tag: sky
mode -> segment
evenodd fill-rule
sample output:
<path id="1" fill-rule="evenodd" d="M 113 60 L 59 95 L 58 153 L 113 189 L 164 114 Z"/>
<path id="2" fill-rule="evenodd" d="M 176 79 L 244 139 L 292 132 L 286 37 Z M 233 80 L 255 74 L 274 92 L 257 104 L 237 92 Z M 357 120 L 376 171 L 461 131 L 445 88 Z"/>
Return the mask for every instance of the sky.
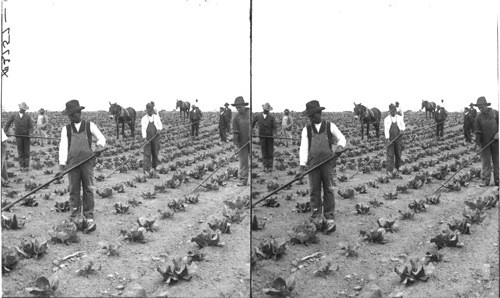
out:
<path id="1" fill-rule="evenodd" d="M 329 111 L 352 111 L 354 102 L 386 111 L 390 103 L 398 101 L 404 110 L 419 110 L 422 100 L 441 102 L 450 111 L 460 111 L 482 95 L 498 109 L 497 23 L 499 11 L 497 1 L 429 0 L 414 1 L 264 0 L 253 0 L 252 5 L 252 103 L 253 111 L 260 111 L 262 103 L 269 102 L 278 113 L 286 109 L 302 111 L 309 100 L 317 100 Z M 76 99 L 89 110 L 107 110 L 111 101 L 143 111 L 148 101 L 154 100 L 158 109 L 174 110 L 176 99 L 193 101 L 197 98 L 202 111 L 215 110 L 226 102 L 231 103 L 239 95 L 250 101 L 250 0 L 189 0 L 149 1 L 110 0 L 104 1 L 25 0 L 2 2 L 7 10 L 7 22 L 3 26 L 11 28 L 9 78 L 2 77 L 2 106 L 6 111 L 16 110 L 19 103 L 24 100 L 33 112 L 42 107 L 49 110 L 63 110 L 67 100 Z"/>
<path id="2" fill-rule="evenodd" d="M 497 23 L 498 5 L 496 1 L 334 1 L 271 0 L 253 2 L 252 83 L 252 98 L 253 110 L 262 111 L 261 105 L 269 101 L 275 112 L 281 112 L 286 108 L 297 111 L 303 111 L 308 100 L 317 100 L 329 111 L 353 111 L 354 102 L 387 111 L 389 104 L 398 101 L 404 110 L 420 110 L 422 99 L 440 103 L 442 98 L 447 111 L 460 111 L 482 95 L 498 109 L 497 44 Z"/>
<path id="3" fill-rule="evenodd" d="M 3 2 L 7 18 L 4 28 L 10 27 L 10 61 L 8 77 L 3 77 L 2 106 L 7 111 L 17 110 L 19 102 L 26 101 L 32 113 L 43 107 L 48 111 L 63 110 L 67 101 L 75 98 L 88 110 L 108 110 L 110 101 L 144 111 L 147 102 L 154 101 L 157 109 L 173 110 L 177 99 L 193 102 L 197 99 L 202 110 L 216 110 L 226 102 L 232 103 L 237 96 L 243 96 L 248 102 L 250 94 L 250 39 L 249 0 L 187 0 L 151 1 L 108 0 L 104 1 L 25 0 Z"/>

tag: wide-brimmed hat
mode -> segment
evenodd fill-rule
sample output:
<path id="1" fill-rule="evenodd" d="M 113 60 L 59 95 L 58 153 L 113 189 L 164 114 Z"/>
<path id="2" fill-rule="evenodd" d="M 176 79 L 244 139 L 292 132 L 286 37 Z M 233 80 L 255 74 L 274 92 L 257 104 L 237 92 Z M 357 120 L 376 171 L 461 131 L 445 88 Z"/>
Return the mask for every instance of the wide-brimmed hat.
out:
<path id="1" fill-rule="evenodd" d="M 147 103 L 146 106 L 146 111 L 154 110 L 154 103 L 153 105 L 150 101 L 150 103 Z"/>
<path id="2" fill-rule="evenodd" d="M 62 112 L 64 116 L 65 115 L 70 115 L 76 112 L 78 112 L 84 109 L 85 109 L 85 107 L 79 105 L 79 101 L 77 100 L 71 100 L 66 103 L 66 109 Z"/>
<path id="3" fill-rule="evenodd" d="M 473 107 L 474 105 L 474 103 L 470 103 L 470 105 L 468 106 Z"/>
<path id="4" fill-rule="evenodd" d="M 236 98 L 235 99 L 234 104 L 230 104 L 233 106 L 237 106 L 242 105 L 246 106 L 250 103 L 246 103 L 243 98 L 244 97 L 240 96 Z"/>
<path id="5" fill-rule="evenodd" d="M 475 106 L 478 106 L 483 105 L 490 106 L 491 104 L 492 103 L 488 103 L 485 98 L 486 97 L 481 96 L 483 97 L 479 97 L 477 100 L 477 103 L 473 105 Z"/>
<path id="6" fill-rule="evenodd" d="M 319 111 L 321 111 L 325 109 L 325 108 L 320 106 L 319 102 L 317 100 L 313 100 L 306 103 L 306 109 L 302 114 L 303 116 L 307 116 L 307 117 Z"/>
<path id="7" fill-rule="evenodd" d="M 42 107 L 39 111 L 40 113 L 44 113 L 45 111 Z"/>
<path id="8" fill-rule="evenodd" d="M 389 111 L 396 110 L 396 106 L 395 105 L 391 103 L 389 106 Z"/>
<path id="9" fill-rule="evenodd" d="M 265 110 L 272 111 L 273 109 L 270 105 L 269 103 L 265 103 L 263 106 L 262 104 L 262 108 Z"/>
<path id="10" fill-rule="evenodd" d="M 289 109 L 285 109 L 284 112 L 285 113 L 289 112 Z"/>
<path id="11" fill-rule="evenodd" d="M 224 105 L 226 107 L 230 105 L 226 102 Z"/>
<path id="12" fill-rule="evenodd" d="M 29 108 L 25 102 L 23 102 L 17 106 L 19 106 L 19 109 L 25 110 L 29 110 Z"/>

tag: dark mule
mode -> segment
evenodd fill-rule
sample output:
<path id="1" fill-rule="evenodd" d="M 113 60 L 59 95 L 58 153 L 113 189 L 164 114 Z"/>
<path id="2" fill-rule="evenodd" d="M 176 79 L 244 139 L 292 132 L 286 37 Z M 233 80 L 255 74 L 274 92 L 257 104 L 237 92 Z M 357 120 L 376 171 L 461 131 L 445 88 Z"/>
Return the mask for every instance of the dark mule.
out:
<path id="1" fill-rule="evenodd" d="M 132 139 L 135 135 L 135 129 L 136 113 L 135 109 L 129 107 L 125 109 L 116 103 L 112 104 L 110 103 L 109 113 L 112 115 L 110 117 L 115 119 L 116 126 L 117 132 L 117 138 L 119 138 L 119 124 L 122 123 L 122 138 L 125 138 L 124 130 L 125 128 L 125 123 L 129 123 L 128 124 L 131 130 Z"/>
<path id="2" fill-rule="evenodd" d="M 176 105 L 176 109 L 179 108 L 180 108 L 180 117 L 182 117 L 184 111 L 184 117 L 187 118 L 188 118 L 191 105 L 188 101 L 177 100 Z"/>
<path id="3" fill-rule="evenodd" d="M 367 138 L 370 138 L 369 133 L 369 127 L 372 123 L 376 131 L 376 137 L 379 138 L 380 129 L 381 111 L 377 108 L 368 109 L 361 104 L 354 104 L 355 106 L 354 111 L 355 117 L 360 120 L 361 128 L 361 138 L 363 141 L 363 136 L 364 130 L 363 125 L 366 124 Z"/>
<path id="4" fill-rule="evenodd" d="M 436 110 L 436 106 L 435 102 L 431 102 L 422 100 L 422 103 L 421 110 L 425 108 L 426 115 L 426 119 L 427 117 L 428 112 L 431 117 L 434 118 L 435 110 Z"/>

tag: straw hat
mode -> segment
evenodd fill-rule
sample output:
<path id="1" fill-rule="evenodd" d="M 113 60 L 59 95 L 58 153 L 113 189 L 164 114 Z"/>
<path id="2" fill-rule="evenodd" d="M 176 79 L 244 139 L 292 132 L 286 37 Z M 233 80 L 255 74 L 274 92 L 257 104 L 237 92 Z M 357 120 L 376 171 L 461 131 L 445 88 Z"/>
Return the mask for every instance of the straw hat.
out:
<path id="1" fill-rule="evenodd" d="M 22 103 L 18 105 L 20 110 L 22 109 L 23 110 L 29 110 L 29 108 L 25 102 L 22 102 Z"/>
<path id="2" fill-rule="evenodd" d="M 270 105 L 269 103 L 266 103 L 263 105 L 262 106 L 263 109 L 268 111 L 272 111 L 273 109 Z"/>

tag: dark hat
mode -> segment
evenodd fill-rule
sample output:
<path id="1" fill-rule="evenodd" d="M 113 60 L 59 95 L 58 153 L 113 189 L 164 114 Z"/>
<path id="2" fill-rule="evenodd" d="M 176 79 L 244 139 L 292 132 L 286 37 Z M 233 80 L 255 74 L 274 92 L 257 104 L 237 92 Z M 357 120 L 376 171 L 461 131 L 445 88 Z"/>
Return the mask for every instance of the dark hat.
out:
<path id="1" fill-rule="evenodd" d="M 40 113 L 44 113 L 45 111 L 42 107 L 39 111 Z"/>
<path id="2" fill-rule="evenodd" d="M 477 103 L 473 105 L 475 106 L 478 106 L 483 105 L 490 106 L 491 104 L 492 103 L 488 103 L 485 98 L 486 97 L 481 96 L 483 97 L 479 97 L 477 100 Z"/>
<path id="3" fill-rule="evenodd" d="M 319 102 L 317 100 L 313 100 L 306 103 L 306 110 L 301 114 L 304 116 L 309 116 L 316 113 L 316 112 L 324 110 L 325 108 L 320 106 Z"/>
<path id="4" fill-rule="evenodd" d="M 64 116 L 65 115 L 70 115 L 76 112 L 78 112 L 84 109 L 85 109 L 85 107 L 79 105 L 79 101 L 77 100 L 71 100 L 66 103 L 66 109 L 62 112 Z"/>
<path id="5" fill-rule="evenodd" d="M 285 109 L 284 112 L 285 113 L 289 112 L 289 109 Z"/>
<path id="6" fill-rule="evenodd" d="M 226 107 L 230 105 L 226 102 L 224 105 Z"/>
<path id="7" fill-rule="evenodd" d="M 154 104 L 150 102 L 151 103 L 146 104 L 146 111 L 153 110 L 154 110 Z"/>
<path id="8" fill-rule="evenodd" d="M 475 105 L 472 103 L 471 102 L 469 106 L 472 107 Z"/>
<path id="9" fill-rule="evenodd" d="M 242 105 L 246 106 L 250 103 L 246 103 L 243 98 L 244 97 L 240 96 L 236 98 L 235 99 L 234 104 L 230 104 L 233 106 L 237 106 Z"/>
<path id="10" fill-rule="evenodd" d="M 396 110 L 396 106 L 395 105 L 391 103 L 389 106 L 389 111 L 394 110 Z"/>

